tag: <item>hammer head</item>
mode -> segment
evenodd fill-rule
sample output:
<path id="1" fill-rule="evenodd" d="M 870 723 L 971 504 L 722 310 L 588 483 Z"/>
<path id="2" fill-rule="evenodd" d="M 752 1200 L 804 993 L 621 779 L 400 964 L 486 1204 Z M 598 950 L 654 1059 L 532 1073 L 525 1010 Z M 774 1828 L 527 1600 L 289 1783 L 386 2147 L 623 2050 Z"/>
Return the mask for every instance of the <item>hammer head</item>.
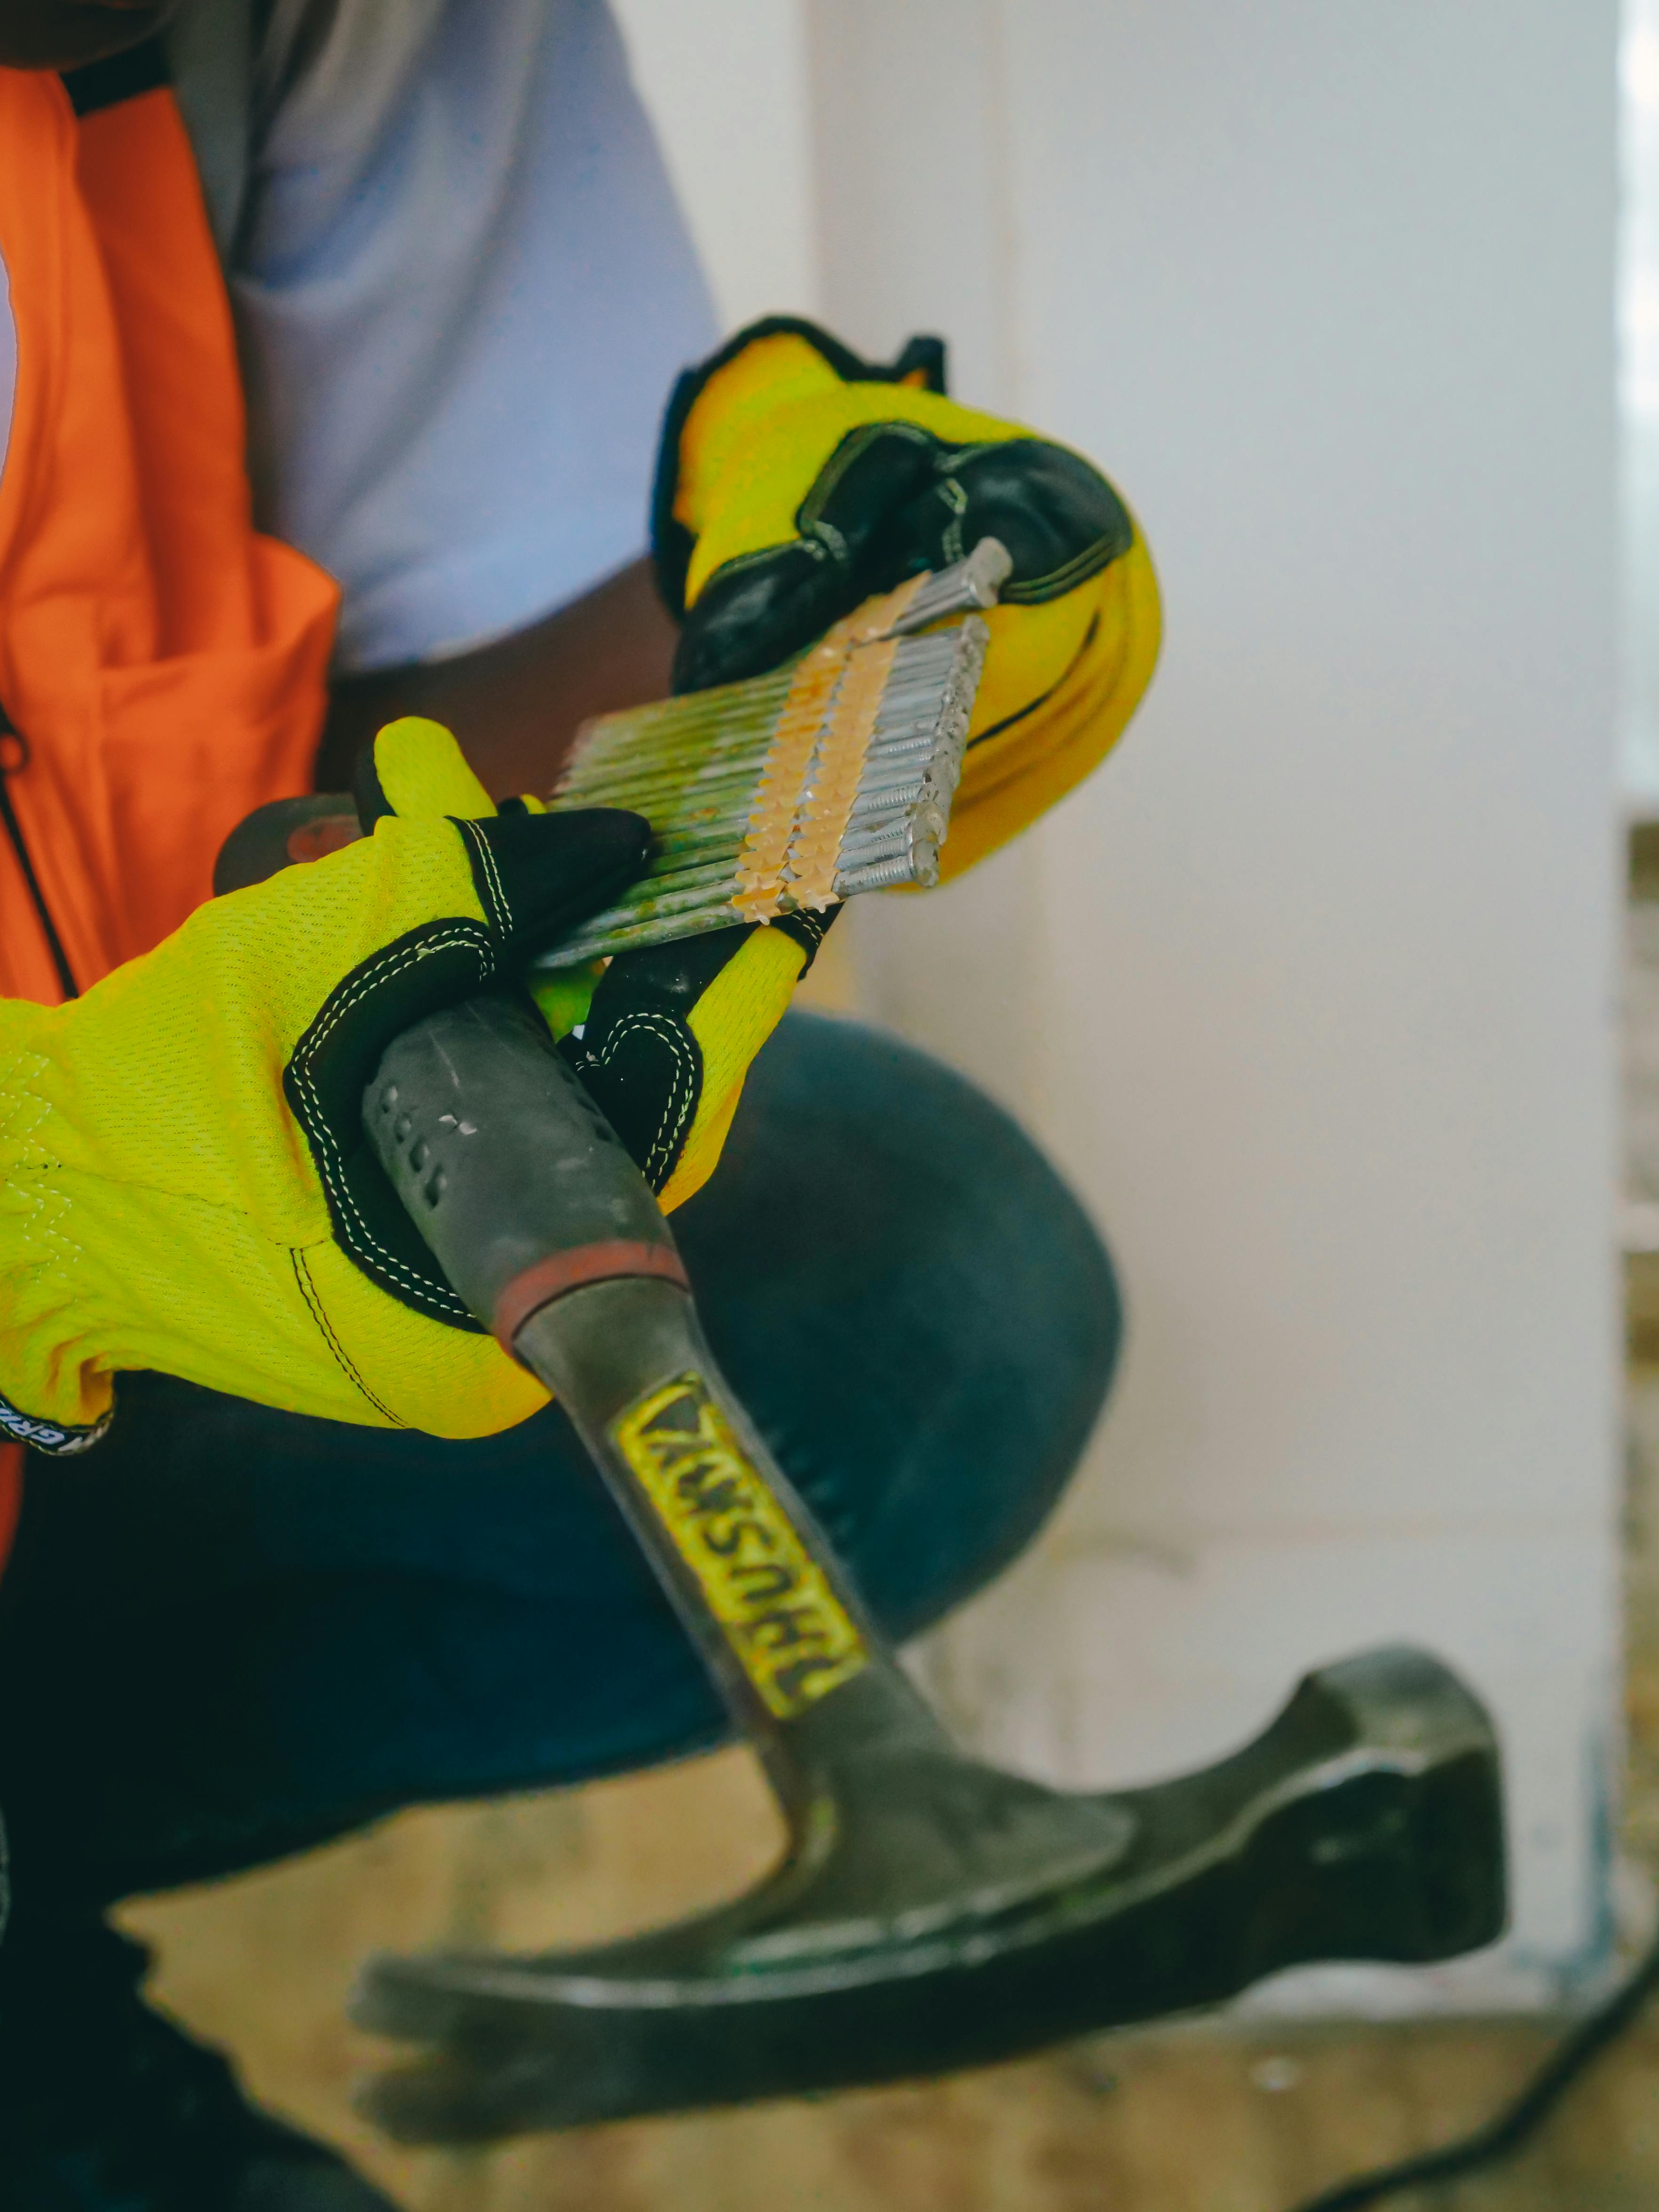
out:
<path id="1" fill-rule="evenodd" d="M 368 2085 L 365 2109 L 402 2141 L 454 2142 L 925 2075 L 1015 2056 L 1078 2035 L 1218 2002 L 1278 1969 L 1324 1959 L 1436 1961 L 1491 1942 L 1504 1928 L 1505 1906 L 1498 1761 L 1492 1724 L 1475 1698 L 1434 1658 L 1391 1648 L 1310 1674 L 1262 1736 L 1212 1767 L 1143 1790 L 1088 1796 L 1052 1792 L 925 1744 L 877 1743 L 870 1756 L 834 1760 L 834 1780 L 797 1820 L 798 1848 L 762 1889 L 719 1911 L 620 1943 L 525 1958 L 458 1953 L 370 1963 L 355 2006 L 362 2026 L 428 2045 L 428 2056 Z"/>

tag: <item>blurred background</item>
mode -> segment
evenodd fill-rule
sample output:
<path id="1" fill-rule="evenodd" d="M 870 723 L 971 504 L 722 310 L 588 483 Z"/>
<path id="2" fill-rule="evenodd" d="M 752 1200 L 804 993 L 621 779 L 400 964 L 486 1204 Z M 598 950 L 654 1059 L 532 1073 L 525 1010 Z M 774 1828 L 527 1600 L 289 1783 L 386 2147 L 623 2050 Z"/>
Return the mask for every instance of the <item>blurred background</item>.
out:
<path id="1" fill-rule="evenodd" d="M 340 2024 L 350 1961 L 374 1946 L 607 1933 L 723 1893 L 766 1861 L 771 1816 L 741 1753 L 581 1793 L 410 1816 L 317 1858 L 129 1915 L 162 1944 L 162 1996 L 240 2051 L 258 2089 L 352 2145 L 422 2212 L 929 2209 L 1279 2212 L 1317 2184 L 1481 2119 L 1647 1931 L 1659 1844 L 1659 1570 L 1650 1557 L 1650 1485 L 1659 1490 L 1659 0 L 614 0 L 726 321 L 799 311 L 882 356 L 918 329 L 948 338 L 957 396 L 1033 422 L 1098 458 L 1142 517 L 1166 594 L 1167 644 L 1149 700 L 1106 769 L 1017 846 L 936 898 L 860 903 L 814 978 L 819 1003 L 896 1028 L 975 1077 L 1024 1120 L 1082 1192 L 1117 1255 L 1130 1316 L 1121 1384 L 1066 1508 L 1029 1557 L 917 1656 L 957 1729 L 999 1759 L 1067 1785 L 1134 1783 L 1210 1759 L 1258 1729 L 1311 1664 L 1401 1638 L 1445 1656 L 1497 1713 L 1508 1764 L 1515 1926 L 1496 1950 L 1433 1971 L 1327 1967 L 1279 1978 L 1224 2021 L 1114 2039 L 950 2084 L 521 2145 L 493 2158 L 393 2156 L 349 2119 L 343 2085 L 369 2054 Z M 1617 2212 L 1659 2202 L 1659 2041 L 1640 2028 L 1524 2165 L 1435 2203 Z M 1630 1384 L 1621 1376 L 1620 1246 L 1626 1247 Z"/>
<path id="2" fill-rule="evenodd" d="M 1513 1946 L 1474 1971 L 1540 1996 L 1594 1971 L 1606 1938 L 1605 1808 L 1617 1637 L 1613 1065 L 1617 498 L 1614 336 L 1616 10 L 1586 3 L 1331 9 L 1316 0 L 1038 0 L 1038 5 L 623 3 L 620 11 L 726 315 L 797 307 L 885 356 L 915 328 L 947 336 L 959 395 L 1048 428 L 1101 459 L 1145 521 L 1166 594 L 1167 645 L 1148 702 L 1110 765 L 1008 854 L 938 900 L 868 902 L 848 915 L 855 1003 L 963 1066 L 1027 1121 L 1085 1195 L 1118 1255 L 1131 1310 L 1127 1360 L 1093 1462 L 1049 1540 L 937 1655 L 959 1711 L 999 1751 L 1081 1783 L 1196 1761 L 1256 1727 L 1310 1661 L 1377 1637 L 1420 1636 L 1468 1672 L 1507 1724 L 1520 1899 Z"/>

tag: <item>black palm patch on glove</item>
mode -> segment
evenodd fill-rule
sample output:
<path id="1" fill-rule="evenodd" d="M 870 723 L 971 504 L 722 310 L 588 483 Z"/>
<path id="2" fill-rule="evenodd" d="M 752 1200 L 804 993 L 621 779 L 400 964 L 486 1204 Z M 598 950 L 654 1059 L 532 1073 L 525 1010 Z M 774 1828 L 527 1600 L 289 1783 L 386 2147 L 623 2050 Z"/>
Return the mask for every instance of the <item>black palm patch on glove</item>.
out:
<path id="1" fill-rule="evenodd" d="M 672 1174 L 696 1120 L 703 1090 L 703 1055 L 689 1019 L 698 1002 L 761 925 L 739 926 L 616 956 L 594 993 L 580 1039 L 568 1035 L 558 1046 L 655 1192 L 661 1192 Z M 801 945 L 808 956 L 800 973 L 805 975 L 839 908 L 823 914 L 805 912 L 769 925 Z"/>
<path id="2" fill-rule="evenodd" d="M 665 1186 L 695 1119 L 702 1089 L 702 1055 L 688 1021 L 694 1006 L 746 941 L 750 929 L 741 925 L 616 957 L 595 991 L 580 1040 L 568 1036 L 559 1046 L 655 1192 Z"/>
<path id="3" fill-rule="evenodd" d="M 298 1042 L 283 1077 L 284 1094 L 303 1130 L 325 1191 L 337 1239 L 362 1272 L 402 1302 L 461 1328 L 478 1327 L 443 1276 L 380 1169 L 362 1127 L 362 1097 L 388 1043 L 426 1016 L 514 977 L 525 960 L 608 904 L 641 872 L 649 830 L 639 817 L 617 809 L 538 815 L 522 813 L 453 824 L 467 847 L 475 887 L 487 921 L 462 915 L 433 921 L 382 947 L 340 981 Z"/>
<path id="4" fill-rule="evenodd" d="M 890 590 L 908 576 L 958 562 L 988 535 L 1000 538 L 1013 557 L 1013 572 L 1000 595 L 1006 604 L 1036 604 L 1070 592 L 1130 549 L 1133 533 L 1128 514 L 1106 479 L 1079 455 L 1047 441 L 1021 437 L 977 446 L 949 445 L 918 424 L 898 422 L 860 426 L 842 438 L 797 514 L 798 539 L 732 560 L 714 571 L 686 617 L 672 671 L 677 692 L 694 691 L 760 673 L 800 651 L 872 593 Z"/>

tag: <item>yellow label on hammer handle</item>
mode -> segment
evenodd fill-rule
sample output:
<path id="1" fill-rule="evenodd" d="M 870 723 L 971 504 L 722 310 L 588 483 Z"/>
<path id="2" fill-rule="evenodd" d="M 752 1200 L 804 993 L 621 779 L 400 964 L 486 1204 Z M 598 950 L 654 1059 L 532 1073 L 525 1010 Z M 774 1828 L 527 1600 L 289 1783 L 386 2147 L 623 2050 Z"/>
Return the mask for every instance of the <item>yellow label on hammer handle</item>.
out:
<path id="1" fill-rule="evenodd" d="M 804 1547 L 782 1506 L 697 1373 L 690 1370 L 647 1394 L 611 1421 L 609 1436 L 629 1467 L 694 1578 L 742 1669 L 775 1717 L 787 1721 L 862 1669 L 870 1656 L 864 1640 L 822 1571 Z"/>

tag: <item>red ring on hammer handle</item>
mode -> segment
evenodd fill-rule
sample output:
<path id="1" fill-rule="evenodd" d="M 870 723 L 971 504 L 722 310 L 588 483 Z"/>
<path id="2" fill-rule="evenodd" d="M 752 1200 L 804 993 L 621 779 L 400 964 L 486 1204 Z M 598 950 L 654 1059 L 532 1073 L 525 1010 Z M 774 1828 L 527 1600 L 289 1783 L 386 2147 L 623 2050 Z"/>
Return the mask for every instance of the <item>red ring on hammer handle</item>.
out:
<path id="1" fill-rule="evenodd" d="M 538 1261 L 510 1281 L 497 1298 L 492 1325 L 493 1334 L 511 1355 L 517 1334 L 529 1318 L 545 1305 L 574 1290 L 600 1281 L 629 1278 L 665 1279 L 689 1291 L 690 1287 L 678 1251 L 672 1245 L 613 1239 L 580 1247 Z"/>

